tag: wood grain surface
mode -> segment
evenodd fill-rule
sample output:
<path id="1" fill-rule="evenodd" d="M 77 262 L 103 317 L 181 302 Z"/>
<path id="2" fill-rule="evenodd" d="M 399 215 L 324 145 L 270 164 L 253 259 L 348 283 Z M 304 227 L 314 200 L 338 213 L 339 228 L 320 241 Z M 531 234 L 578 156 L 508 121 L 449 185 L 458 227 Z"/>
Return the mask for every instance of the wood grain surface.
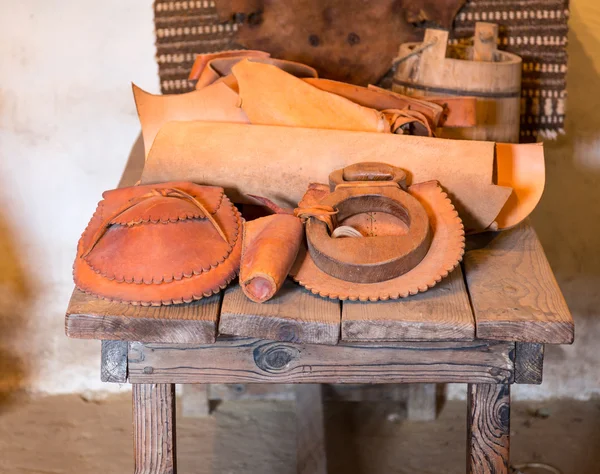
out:
<path id="1" fill-rule="evenodd" d="M 515 383 L 524 384 L 542 384 L 543 374 L 544 345 L 537 343 L 529 343 L 517 342 L 515 350 Z"/>
<path id="2" fill-rule="evenodd" d="M 486 247 L 466 252 L 464 260 L 466 278 L 476 323 L 476 334 L 478 338 L 543 343 L 570 344 L 574 338 L 574 325 L 572 317 L 556 281 L 534 229 L 527 221 L 512 229 L 497 234 Z"/>
<path id="3" fill-rule="evenodd" d="M 513 343 L 496 341 L 396 343 L 342 343 L 336 346 L 316 345 L 304 345 L 245 338 L 219 338 L 215 344 L 199 345 L 130 343 L 128 360 L 129 380 L 133 383 L 250 383 L 255 382 L 278 383 L 439 383 L 513 383 Z"/>
<path id="4" fill-rule="evenodd" d="M 117 341 L 103 340 L 101 344 L 101 382 L 123 383 L 127 382 L 127 367 L 128 345 L 127 341 Z"/>
<path id="5" fill-rule="evenodd" d="M 338 344 L 340 329 L 340 306 L 337 301 L 321 298 L 304 289 L 289 279 L 272 299 L 264 303 L 255 303 L 245 296 L 239 285 L 230 286 L 226 291 L 223 300 L 219 325 L 219 333 L 227 335 L 261 338 L 287 342 L 321 344 Z"/>
<path id="6" fill-rule="evenodd" d="M 132 393 L 133 401 L 133 413 L 135 474 L 176 474 L 175 421 L 175 386 L 171 384 L 134 384 Z"/>
<path id="7" fill-rule="evenodd" d="M 323 399 L 322 386 L 318 384 L 298 384 L 295 388 L 296 399 L 297 453 L 297 474 L 327 474 L 327 462 L 325 440 L 325 423 L 323 409 Z"/>
<path id="8" fill-rule="evenodd" d="M 215 342 L 221 294 L 217 295 L 188 304 L 150 307 L 113 302 L 92 296 L 75 289 L 71 298 L 67 311 L 65 323 L 67 336 L 76 338 L 110 340 L 183 343 L 206 343 Z"/>
<path id="9" fill-rule="evenodd" d="M 473 340 L 475 336 L 475 326 L 472 312 L 460 267 L 457 267 L 448 277 L 426 292 L 398 300 L 365 303 L 344 301 L 342 308 L 342 340 L 353 341 L 425 341 L 448 340 Z"/>
<path id="10" fill-rule="evenodd" d="M 501 384 L 496 385 L 490 384 L 469 384 L 468 389 L 467 452 L 467 474 L 508 474 L 509 458 L 510 409 L 510 386 Z"/>

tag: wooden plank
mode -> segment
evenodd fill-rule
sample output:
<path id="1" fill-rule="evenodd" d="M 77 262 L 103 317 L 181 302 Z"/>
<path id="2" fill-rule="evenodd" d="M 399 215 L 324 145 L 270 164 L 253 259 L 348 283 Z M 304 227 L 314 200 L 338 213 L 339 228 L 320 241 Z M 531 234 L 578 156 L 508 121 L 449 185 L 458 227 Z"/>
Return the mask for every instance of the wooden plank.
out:
<path id="1" fill-rule="evenodd" d="M 135 474 L 176 474 L 175 423 L 175 386 L 171 384 L 134 384 L 132 393 L 133 399 L 133 413 Z"/>
<path id="2" fill-rule="evenodd" d="M 75 289 L 68 307 L 65 322 L 67 336 L 76 338 L 110 340 L 176 343 L 210 343 L 215 341 L 219 308 L 221 295 L 217 295 L 188 304 L 151 307 L 118 303 L 94 297 Z"/>
<path id="3" fill-rule="evenodd" d="M 473 50 L 473 61 L 494 61 L 496 56 L 498 35 L 498 25 L 493 23 L 477 22 L 475 26 L 475 30 Z"/>
<path id="4" fill-rule="evenodd" d="M 478 338 L 527 342 L 567 344 L 574 342 L 574 322 L 553 274 L 537 236 L 530 224 L 526 221 L 513 229 L 497 234 L 486 247 L 468 251 L 464 259 L 466 278 L 476 322 L 476 333 Z"/>
<path id="5" fill-rule="evenodd" d="M 468 388 L 467 455 L 467 474 L 508 474 L 509 458 L 510 410 L 510 385 L 470 384 Z"/>
<path id="6" fill-rule="evenodd" d="M 407 404 L 407 418 L 412 421 L 432 421 L 436 419 L 437 411 L 436 384 L 409 384 L 409 394 Z"/>
<path id="7" fill-rule="evenodd" d="M 525 343 L 517 342 L 515 350 L 515 383 L 524 384 L 541 384 L 543 377 L 544 344 L 535 343 Z"/>
<path id="8" fill-rule="evenodd" d="M 321 344 L 338 344 L 340 329 L 340 306 L 337 301 L 321 298 L 311 293 L 289 279 L 274 298 L 262 304 L 256 303 L 247 298 L 239 285 L 229 286 L 224 295 L 219 326 L 219 334 L 247 337 L 253 337 L 287 342 Z"/>
<path id="9" fill-rule="evenodd" d="M 125 383 L 127 380 L 127 367 L 128 345 L 127 341 L 121 341 L 103 340 L 101 344 L 101 378 L 102 382 L 121 383 Z"/>
<path id="10" fill-rule="evenodd" d="M 296 398 L 297 451 L 297 474 L 327 474 L 327 462 L 325 444 L 325 433 L 322 389 L 321 385 L 313 384 L 302 384 L 295 387 Z"/>
<path id="11" fill-rule="evenodd" d="M 512 353 L 515 343 L 496 341 L 435 342 L 427 343 L 342 343 L 337 346 L 315 345 L 301 345 L 255 339 L 230 338 L 217 340 L 216 344 L 200 345 L 130 343 L 129 353 L 129 380 L 133 383 L 229 383 L 233 382 L 244 383 L 260 382 L 271 383 L 450 383 L 513 383 L 513 368 Z"/>
<path id="12" fill-rule="evenodd" d="M 210 415 L 209 384 L 183 384 L 182 389 L 181 400 L 182 416 L 190 418 L 203 418 Z"/>
<path id="13" fill-rule="evenodd" d="M 450 275 L 430 290 L 404 299 L 364 303 L 345 301 L 342 307 L 342 340 L 353 341 L 424 341 L 447 340 L 473 340 L 475 335 L 475 326 L 471 308 L 460 267 L 457 267 Z"/>

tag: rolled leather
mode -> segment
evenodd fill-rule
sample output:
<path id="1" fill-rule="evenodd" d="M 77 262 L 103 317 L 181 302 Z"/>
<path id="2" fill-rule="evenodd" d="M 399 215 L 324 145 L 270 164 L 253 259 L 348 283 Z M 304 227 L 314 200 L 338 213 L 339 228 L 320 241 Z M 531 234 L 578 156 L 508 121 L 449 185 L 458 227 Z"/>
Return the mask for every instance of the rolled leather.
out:
<path id="1" fill-rule="evenodd" d="M 254 302 L 262 303 L 272 298 L 283 284 L 297 256 L 304 233 L 303 225 L 298 217 L 288 214 L 275 214 L 244 223 L 243 245 L 240 272 L 240 284 L 245 295 Z"/>
<path id="2" fill-rule="evenodd" d="M 408 170 L 407 185 L 437 179 L 449 194 L 469 232 L 484 230 L 495 220 L 513 191 L 509 185 L 500 186 L 494 183 L 496 164 L 504 161 L 504 154 L 523 145 L 513 145 L 497 149 L 494 142 L 465 141 L 376 133 L 225 123 L 193 122 L 179 122 L 165 124 L 158 134 L 145 164 L 141 180 L 144 184 L 174 179 L 189 179 L 199 183 L 222 185 L 235 202 L 256 202 L 247 198 L 248 194 L 261 195 L 284 207 L 293 207 L 300 201 L 310 182 L 327 182 L 331 170 L 366 161 L 380 161 Z M 522 161 L 526 160 L 528 169 L 538 162 L 535 168 L 538 174 L 543 172 L 543 149 L 541 145 L 533 145 L 516 156 Z M 536 191 L 535 184 L 544 180 L 536 180 L 530 192 Z"/>

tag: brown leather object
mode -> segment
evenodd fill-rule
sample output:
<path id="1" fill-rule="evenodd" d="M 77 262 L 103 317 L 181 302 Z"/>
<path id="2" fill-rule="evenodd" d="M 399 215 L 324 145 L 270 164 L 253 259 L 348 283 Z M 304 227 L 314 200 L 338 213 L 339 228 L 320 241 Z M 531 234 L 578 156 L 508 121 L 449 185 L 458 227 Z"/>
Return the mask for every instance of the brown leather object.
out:
<path id="1" fill-rule="evenodd" d="M 212 295 L 224 288 L 237 274 L 240 262 L 242 242 L 242 217 L 220 187 L 194 185 L 188 182 L 170 182 L 156 185 L 128 187 L 104 192 L 103 198 L 80 240 L 74 267 L 74 283 L 81 290 L 109 300 L 146 305 L 163 305 L 188 302 Z"/>
<path id="2" fill-rule="evenodd" d="M 319 269 L 305 248 L 301 248 L 299 255 L 291 271 L 293 278 L 312 292 L 321 296 L 335 299 L 346 300 L 374 301 L 401 298 L 425 291 L 435 285 L 458 265 L 463 256 L 465 241 L 464 230 L 461 220 L 449 199 L 435 180 L 411 185 L 407 191 L 420 202 L 427 212 L 433 234 L 429 250 L 420 263 L 407 273 L 386 281 L 373 283 L 351 283 L 334 277 Z M 312 186 L 308 193 L 315 195 L 322 194 L 326 186 Z M 309 203 L 313 201 L 313 197 L 308 196 L 303 201 Z"/>
<path id="3" fill-rule="evenodd" d="M 275 214 L 250 221 L 245 223 L 240 271 L 240 284 L 245 295 L 253 301 L 262 303 L 272 298 L 283 284 L 297 256 L 304 233 L 300 219 L 289 214 Z"/>
<path id="4" fill-rule="evenodd" d="M 383 132 L 389 130 L 389 126 L 383 114 L 376 109 L 364 107 L 338 95 L 325 92 L 274 66 L 243 59 L 231 69 L 238 83 L 241 104 L 251 123 L 261 125 L 278 125 L 296 127 Z"/>
<path id="5" fill-rule="evenodd" d="M 242 22 L 235 37 L 236 41 L 247 48 L 266 51 L 280 58 L 303 62 L 316 68 L 323 77 L 364 85 L 377 82 L 391 66 L 400 44 L 421 37 L 422 32 L 410 22 L 419 23 L 424 20 L 448 28 L 464 0 L 374 0 L 367 2 L 363 0 L 305 0 L 283 1 L 265 0 L 233 1 L 215 2 L 220 18 L 224 21 L 232 20 L 235 14 Z"/>
<path id="6" fill-rule="evenodd" d="M 189 81 L 196 81 L 195 89 L 200 89 L 212 83 L 229 73 L 220 69 L 218 59 L 230 58 L 259 57 L 269 58 L 270 54 L 262 51 L 244 50 L 231 50 L 212 53 L 198 54 L 195 59 L 194 63 L 188 77 Z"/>
<path id="7" fill-rule="evenodd" d="M 192 121 L 197 120 L 217 122 L 249 123 L 249 120 L 243 109 L 239 107 L 239 95 L 223 83 L 214 83 L 207 87 L 184 94 L 158 95 L 151 94 L 141 89 L 134 84 L 132 86 L 143 137 L 145 153 L 147 157 L 157 134 L 161 127 L 166 123 L 174 121 Z"/>
<path id="8" fill-rule="evenodd" d="M 400 235 L 394 231 L 381 231 L 375 236 L 358 234 L 355 238 L 332 238 L 325 223 L 318 219 L 308 219 L 306 223 L 307 243 L 312 260 L 322 271 L 339 279 L 357 283 L 371 283 L 388 280 L 410 271 L 424 258 L 430 246 L 431 236 L 427 213 L 419 201 L 404 191 L 394 181 L 375 181 L 338 185 L 334 191 L 319 202 L 320 206 L 330 207 L 337 211 L 334 218 L 338 226 L 348 225 L 347 221 L 359 215 L 385 215 L 405 232 Z"/>

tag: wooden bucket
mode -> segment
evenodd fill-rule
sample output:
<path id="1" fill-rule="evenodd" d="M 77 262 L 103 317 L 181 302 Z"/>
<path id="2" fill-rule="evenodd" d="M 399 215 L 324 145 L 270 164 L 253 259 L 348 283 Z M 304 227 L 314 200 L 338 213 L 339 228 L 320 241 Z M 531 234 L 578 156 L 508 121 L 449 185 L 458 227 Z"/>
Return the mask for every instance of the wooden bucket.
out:
<path id="1" fill-rule="evenodd" d="M 403 94 L 423 97 L 448 95 L 465 96 L 473 96 L 477 98 L 477 126 L 468 128 L 444 128 L 439 131 L 438 137 L 505 142 L 519 142 L 521 78 L 522 60 L 517 55 L 497 50 L 498 28 L 496 24 L 480 22 L 476 24 L 474 45 L 469 47 L 448 45 L 448 31 L 427 29 L 422 43 L 406 43 L 400 46 L 397 68 L 394 78 L 393 90 Z"/>

